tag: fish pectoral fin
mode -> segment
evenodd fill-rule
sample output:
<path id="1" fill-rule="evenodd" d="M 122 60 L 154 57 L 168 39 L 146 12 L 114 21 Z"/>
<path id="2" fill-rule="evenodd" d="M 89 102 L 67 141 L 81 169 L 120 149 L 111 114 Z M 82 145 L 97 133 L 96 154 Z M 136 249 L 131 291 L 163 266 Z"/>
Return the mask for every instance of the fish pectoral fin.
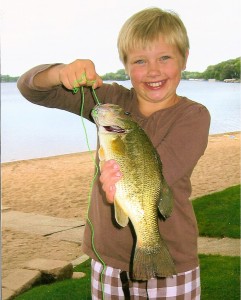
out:
<path id="1" fill-rule="evenodd" d="M 173 196 L 171 190 L 165 181 L 164 182 L 162 188 L 162 192 L 161 197 L 159 201 L 158 207 L 159 211 L 165 220 L 168 216 L 169 218 L 172 212 L 173 206 Z"/>
<path id="2" fill-rule="evenodd" d="M 126 214 L 116 200 L 114 201 L 115 217 L 115 218 L 118 224 L 123 227 L 127 226 L 127 225 L 129 221 L 128 215 L 126 215 Z"/>
<path id="3" fill-rule="evenodd" d="M 102 146 L 101 145 L 98 151 L 99 161 L 99 169 L 102 170 L 102 167 L 105 161 L 105 154 L 104 150 Z"/>
<path id="4" fill-rule="evenodd" d="M 99 159 L 100 161 L 104 161 L 105 159 L 105 154 L 104 150 L 102 146 L 100 146 L 98 152 Z"/>

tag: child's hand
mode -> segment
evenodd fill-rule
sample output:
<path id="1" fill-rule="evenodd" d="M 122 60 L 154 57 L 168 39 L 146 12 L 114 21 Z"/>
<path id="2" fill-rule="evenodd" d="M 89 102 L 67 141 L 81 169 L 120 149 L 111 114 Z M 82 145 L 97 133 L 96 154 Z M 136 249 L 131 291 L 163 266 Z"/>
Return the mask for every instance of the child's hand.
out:
<path id="1" fill-rule="evenodd" d="M 119 181 L 120 180 L 122 176 L 119 165 L 117 164 L 115 160 L 109 160 L 102 165 L 101 170 L 100 181 L 102 184 L 102 188 L 103 190 L 106 194 L 107 201 L 110 203 L 113 203 L 116 190 L 115 183 Z"/>
<path id="2" fill-rule="evenodd" d="M 85 59 L 81 60 L 82 59 L 78 59 L 73 62 L 69 64 L 62 64 L 54 65 L 47 69 L 35 75 L 34 79 L 34 83 L 37 87 L 42 88 L 50 88 L 63 84 L 67 89 L 72 90 L 81 86 L 91 86 L 95 89 L 103 84 L 103 82 L 99 75 L 96 72 L 94 63 L 90 60 Z"/>
<path id="3" fill-rule="evenodd" d="M 72 89 L 81 86 L 93 86 L 93 88 L 96 88 L 102 85 L 103 82 L 99 75 L 96 72 L 94 63 L 90 60 L 80 59 L 78 59 L 73 62 L 69 64 L 65 65 L 60 65 L 59 72 L 59 79 L 62 84 L 68 89 Z"/>

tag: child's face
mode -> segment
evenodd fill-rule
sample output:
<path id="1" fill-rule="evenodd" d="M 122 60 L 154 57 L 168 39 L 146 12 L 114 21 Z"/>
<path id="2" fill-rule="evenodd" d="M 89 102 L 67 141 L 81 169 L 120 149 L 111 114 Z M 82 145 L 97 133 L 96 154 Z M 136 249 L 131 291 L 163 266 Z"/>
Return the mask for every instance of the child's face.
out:
<path id="1" fill-rule="evenodd" d="M 128 53 L 126 68 L 131 80 L 133 86 L 137 94 L 140 107 L 144 108 L 148 104 L 147 111 L 152 106 L 152 111 L 157 111 L 157 110 L 169 107 L 176 103 L 177 99 L 176 90 L 181 78 L 181 72 L 185 67 L 185 60 L 181 55 L 176 46 L 168 45 L 161 36 L 158 40 L 151 42 L 149 46 L 143 49 L 142 48 L 134 49 Z M 143 112 L 145 113 L 145 108 Z"/>

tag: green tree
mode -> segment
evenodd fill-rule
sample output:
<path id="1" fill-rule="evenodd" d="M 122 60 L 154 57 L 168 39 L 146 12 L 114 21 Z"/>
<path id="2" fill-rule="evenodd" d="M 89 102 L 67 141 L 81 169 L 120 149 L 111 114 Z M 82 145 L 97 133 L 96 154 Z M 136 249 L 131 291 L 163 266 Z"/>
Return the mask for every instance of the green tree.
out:
<path id="1" fill-rule="evenodd" d="M 1 75 L 1 82 L 16 82 L 17 81 L 19 77 L 12 77 L 8 75 Z"/>
<path id="2" fill-rule="evenodd" d="M 102 79 L 105 80 L 112 80 L 121 81 L 128 80 L 129 78 L 127 74 L 126 74 L 124 69 L 122 69 L 118 70 L 116 73 L 110 72 L 112 73 L 106 73 L 106 74 L 101 76 Z"/>
<path id="3" fill-rule="evenodd" d="M 212 65 L 208 66 L 206 70 L 202 73 L 196 72 L 189 72 L 187 71 L 183 72 L 183 74 L 182 78 L 185 79 L 191 79 L 189 78 L 198 79 L 203 78 L 207 80 L 210 79 L 214 79 L 223 81 L 225 79 L 234 79 L 232 78 L 239 79 L 240 77 L 240 56 L 239 58 L 233 59 L 219 63 L 220 64 Z"/>

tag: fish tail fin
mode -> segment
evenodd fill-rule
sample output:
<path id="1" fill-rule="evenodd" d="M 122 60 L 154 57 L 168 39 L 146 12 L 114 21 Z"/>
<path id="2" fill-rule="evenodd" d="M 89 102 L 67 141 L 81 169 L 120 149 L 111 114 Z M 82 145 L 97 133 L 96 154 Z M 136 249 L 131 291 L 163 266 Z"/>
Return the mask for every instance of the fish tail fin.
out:
<path id="1" fill-rule="evenodd" d="M 139 247 L 136 248 L 134 256 L 133 265 L 132 278 L 135 280 L 148 280 L 155 277 L 169 277 L 176 274 L 175 266 L 170 254 L 163 240 L 160 246 L 159 244 L 155 249 L 150 249 Z"/>

